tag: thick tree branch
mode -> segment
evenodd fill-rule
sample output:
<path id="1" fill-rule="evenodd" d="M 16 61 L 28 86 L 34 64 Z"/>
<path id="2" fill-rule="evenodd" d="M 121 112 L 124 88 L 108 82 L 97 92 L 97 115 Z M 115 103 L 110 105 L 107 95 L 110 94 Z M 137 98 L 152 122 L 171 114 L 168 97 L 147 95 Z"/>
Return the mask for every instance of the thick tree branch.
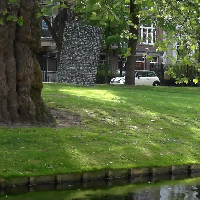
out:
<path id="1" fill-rule="evenodd" d="M 56 43 L 57 46 L 59 43 L 59 39 L 57 35 L 55 30 L 57 30 L 53 28 L 51 24 L 51 23 L 46 16 L 42 16 L 42 18 L 45 22 L 48 27 L 49 31 L 50 31 L 53 38 Z"/>

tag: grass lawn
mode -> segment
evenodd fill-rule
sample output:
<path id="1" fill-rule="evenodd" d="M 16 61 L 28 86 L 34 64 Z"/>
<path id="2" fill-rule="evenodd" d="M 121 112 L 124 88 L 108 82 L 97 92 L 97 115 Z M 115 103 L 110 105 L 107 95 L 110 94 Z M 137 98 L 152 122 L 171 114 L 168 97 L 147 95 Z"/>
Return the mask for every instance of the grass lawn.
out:
<path id="1" fill-rule="evenodd" d="M 73 115 L 79 115 L 82 121 L 82 125 L 62 128 L 5 128 L 0 128 L 0 177 L 49 175 L 73 172 L 90 171 L 108 168 L 131 168 L 165 166 L 198 163 L 200 164 L 200 88 L 168 87 L 155 87 L 139 86 L 135 87 L 98 85 L 94 87 L 85 87 L 62 84 L 44 84 L 43 96 L 44 100 L 48 106 L 54 108 L 69 112 Z"/>

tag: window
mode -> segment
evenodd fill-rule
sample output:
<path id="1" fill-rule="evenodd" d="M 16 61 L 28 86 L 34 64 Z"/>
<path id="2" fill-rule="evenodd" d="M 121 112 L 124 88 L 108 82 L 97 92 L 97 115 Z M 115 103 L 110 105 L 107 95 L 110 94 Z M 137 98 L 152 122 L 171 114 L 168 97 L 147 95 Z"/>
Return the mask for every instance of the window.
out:
<path id="1" fill-rule="evenodd" d="M 45 21 L 43 19 L 42 21 L 42 25 L 41 26 L 42 30 L 48 30 L 48 27 Z"/>
<path id="2" fill-rule="evenodd" d="M 101 64 L 105 64 L 106 62 L 106 54 L 105 53 L 101 53 L 100 56 L 100 62 Z"/>
<path id="3" fill-rule="evenodd" d="M 155 42 L 156 38 L 156 31 L 152 24 L 150 25 L 141 25 L 140 28 L 140 35 L 141 43 L 144 44 L 152 44 L 152 46 Z"/>
<path id="4" fill-rule="evenodd" d="M 152 57 L 152 61 L 151 59 L 150 63 L 158 63 L 158 57 L 154 57 L 156 56 Z"/>
<path id="5" fill-rule="evenodd" d="M 51 37 L 51 32 L 49 30 L 47 25 L 44 20 L 42 20 L 41 25 L 41 37 L 44 38 L 51 38 L 52 36 Z M 51 20 L 51 19 L 49 16 L 48 18 Z"/>
<path id="6" fill-rule="evenodd" d="M 149 71 L 148 73 L 147 71 L 147 77 L 155 77 L 156 76 L 154 72 L 153 71 Z"/>
<path id="7" fill-rule="evenodd" d="M 52 57 L 49 57 L 48 60 L 48 71 L 52 71 L 53 72 L 57 71 L 57 59 Z"/>
<path id="8" fill-rule="evenodd" d="M 53 17 L 52 8 L 51 10 L 51 5 L 46 4 L 46 0 L 40 0 L 40 4 L 41 10 L 43 9 L 47 10 L 45 12 L 45 16 L 51 24 L 52 26 Z M 43 19 L 41 22 L 41 37 L 44 38 L 52 38 L 52 36 L 46 23 Z"/>
<path id="9" fill-rule="evenodd" d="M 136 61 L 139 62 L 144 62 L 144 56 L 136 56 Z"/>
<path id="10" fill-rule="evenodd" d="M 136 55 L 136 69 L 139 70 L 144 70 L 145 69 L 144 64 L 145 66 L 145 60 L 144 56 L 142 56 L 138 55 L 137 57 Z"/>
<path id="11" fill-rule="evenodd" d="M 147 77 L 147 72 L 145 72 L 139 71 L 137 74 L 137 76 L 142 77 Z"/>

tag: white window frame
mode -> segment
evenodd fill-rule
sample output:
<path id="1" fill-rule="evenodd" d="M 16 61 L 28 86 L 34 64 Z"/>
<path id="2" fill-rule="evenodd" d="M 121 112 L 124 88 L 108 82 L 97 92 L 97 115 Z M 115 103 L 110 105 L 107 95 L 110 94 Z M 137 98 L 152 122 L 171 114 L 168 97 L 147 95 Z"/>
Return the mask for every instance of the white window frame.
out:
<path id="1" fill-rule="evenodd" d="M 153 45 L 155 40 L 156 40 L 156 30 L 153 26 L 153 25 L 152 23 L 150 27 L 142 25 L 140 27 L 140 34 L 141 44 L 146 44 Z M 144 28 L 146 31 L 146 41 L 144 41 Z M 149 39 L 149 33 L 151 34 L 151 35 Z M 150 43 L 149 41 L 150 39 Z"/>
<path id="2" fill-rule="evenodd" d="M 156 58 L 156 61 L 150 61 L 150 63 L 157 64 L 159 61 L 159 57 L 157 56 L 151 56 Z"/>

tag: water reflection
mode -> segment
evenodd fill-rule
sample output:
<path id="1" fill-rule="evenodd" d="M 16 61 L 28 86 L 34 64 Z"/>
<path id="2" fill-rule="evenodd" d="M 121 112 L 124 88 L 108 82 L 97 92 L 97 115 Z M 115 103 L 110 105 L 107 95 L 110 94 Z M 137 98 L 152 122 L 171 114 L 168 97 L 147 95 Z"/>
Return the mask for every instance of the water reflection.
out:
<path id="1" fill-rule="evenodd" d="M 172 187 L 167 186 L 161 187 L 160 192 L 160 200 L 173 199 L 177 199 L 192 200 L 196 200 L 200 199 L 200 194 L 197 192 L 200 192 L 199 190 L 199 186 L 189 186 L 181 185 L 177 185 Z"/>
<path id="2" fill-rule="evenodd" d="M 40 191 L 41 188 L 27 188 L 23 193 L 19 193 L 19 191 L 12 188 L 12 189 L 5 191 L 0 191 L 0 200 L 47 200 L 45 199 L 52 200 L 100 200 L 98 199 L 107 200 L 196 200 L 200 199 L 200 178 L 190 179 L 181 180 L 160 182 L 136 183 L 133 184 L 131 183 L 121 186 L 98 187 L 86 188 L 75 188 L 71 189 L 66 185 L 62 186 L 62 187 L 55 190 L 55 186 L 49 190 L 44 191 Z"/>
<path id="3" fill-rule="evenodd" d="M 120 194 L 122 195 L 116 194 L 109 194 L 100 196 L 96 195 L 92 196 L 94 195 L 89 194 L 84 197 L 80 198 L 70 198 L 73 199 L 79 200 L 81 199 L 96 200 L 94 199 L 113 200 L 115 199 L 120 200 L 199 200 L 200 198 L 200 191 L 199 186 L 190 186 L 180 185 L 176 185 L 174 186 L 165 186 L 154 188 L 154 186 L 147 188 L 144 190 L 137 191 L 137 189 L 133 192 L 129 192 L 126 194 Z"/>

